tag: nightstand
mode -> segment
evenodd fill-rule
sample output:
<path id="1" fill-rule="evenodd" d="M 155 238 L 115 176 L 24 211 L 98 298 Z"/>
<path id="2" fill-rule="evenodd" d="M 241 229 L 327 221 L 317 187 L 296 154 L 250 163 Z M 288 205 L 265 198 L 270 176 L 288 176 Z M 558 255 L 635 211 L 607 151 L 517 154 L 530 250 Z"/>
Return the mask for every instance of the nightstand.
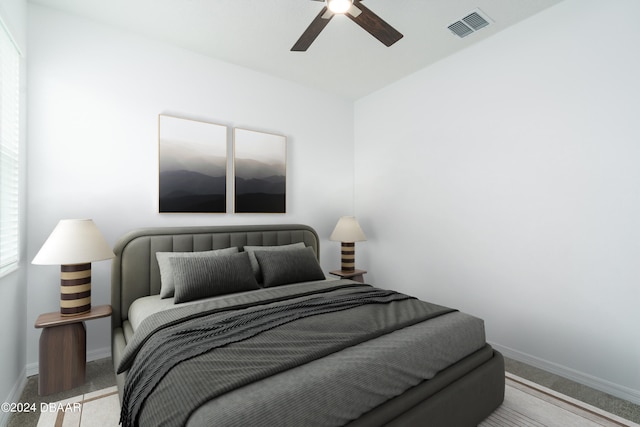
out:
<path id="1" fill-rule="evenodd" d="M 35 323 L 35 328 L 43 328 L 39 343 L 39 395 L 43 396 L 73 388 L 84 384 L 86 367 L 86 332 L 84 321 L 110 316 L 112 312 L 111 305 L 94 306 L 88 313 L 72 316 L 63 316 L 58 312 L 46 313 L 39 316 Z"/>
<path id="2" fill-rule="evenodd" d="M 341 270 L 330 271 L 330 274 L 337 276 L 343 279 L 350 279 L 361 283 L 365 283 L 364 282 L 363 276 L 368 272 L 364 270 L 356 270 L 351 271 Z"/>

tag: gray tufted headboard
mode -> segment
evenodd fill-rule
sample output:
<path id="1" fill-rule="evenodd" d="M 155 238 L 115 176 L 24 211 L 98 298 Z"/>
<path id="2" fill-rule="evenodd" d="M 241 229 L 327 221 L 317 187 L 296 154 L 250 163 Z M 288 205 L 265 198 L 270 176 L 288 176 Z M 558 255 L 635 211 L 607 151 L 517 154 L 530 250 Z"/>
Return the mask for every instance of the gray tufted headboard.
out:
<path id="1" fill-rule="evenodd" d="M 116 256 L 112 263 L 112 278 L 111 303 L 113 311 L 112 318 L 112 329 L 120 327 L 127 318 L 130 305 L 136 298 L 160 293 L 160 277 L 158 264 L 155 256 L 155 252 L 186 252 L 201 251 L 231 247 L 242 247 L 246 245 L 259 246 L 281 245 L 302 242 L 314 249 L 319 258 L 319 239 L 315 230 L 309 226 L 294 224 L 283 224 L 281 225 L 243 225 L 221 226 L 145 228 L 132 231 L 121 237 L 114 249 Z"/>

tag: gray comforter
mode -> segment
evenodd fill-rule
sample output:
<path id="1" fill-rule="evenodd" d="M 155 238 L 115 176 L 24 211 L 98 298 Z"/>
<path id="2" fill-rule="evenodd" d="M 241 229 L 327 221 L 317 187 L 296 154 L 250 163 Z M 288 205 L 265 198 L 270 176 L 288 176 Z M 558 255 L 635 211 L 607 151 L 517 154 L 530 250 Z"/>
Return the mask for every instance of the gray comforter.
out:
<path id="1" fill-rule="evenodd" d="M 129 369 L 123 402 L 122 425 L 183 425 L 200 406 L 232 390 L 391 332 L 454 311 L 447 308 L 427 303 L 397 293 L 346 282 L 331 284 L 317 284 L 307 289 L 274 289 L 163 312 L 150 317 L 141 324 L 128 348 L 119 370 Z"/>

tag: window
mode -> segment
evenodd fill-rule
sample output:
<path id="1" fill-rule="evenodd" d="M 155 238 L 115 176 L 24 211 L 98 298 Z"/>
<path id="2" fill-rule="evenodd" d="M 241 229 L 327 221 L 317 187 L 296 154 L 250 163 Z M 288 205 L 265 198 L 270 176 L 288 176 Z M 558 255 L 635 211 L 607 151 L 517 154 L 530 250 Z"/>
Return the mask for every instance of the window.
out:
<path id="1" fill-rule="evenodd" d="M 19 116 L 19 97 L 20 53 L 0 19 L 0 276 L 5 274 L 17 268 L 19 257 Z"/>

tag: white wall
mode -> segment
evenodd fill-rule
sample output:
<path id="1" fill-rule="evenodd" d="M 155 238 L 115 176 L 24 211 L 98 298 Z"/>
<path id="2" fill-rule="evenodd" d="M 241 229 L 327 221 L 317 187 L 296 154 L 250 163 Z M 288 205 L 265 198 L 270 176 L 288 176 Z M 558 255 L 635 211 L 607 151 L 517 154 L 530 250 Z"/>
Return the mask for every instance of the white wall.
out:
<path id="1" fill-rule="evenodd" d="M 640 1 L 568 0 L 355 103 L 356 212 L 370 240 L 358 245 L 358 266 L 368 269 L 371 282 L 397 287 L 432 301 L 450 305 L 486 319 L 488 339 L 509 355 L 640 403 L 640 58 L 638 54 Z"/>
<path id="2" fill-rule="evenodd" d="M 18 270 L 0 278 L 0 290 L 2 294 L 0 301 L 0 322 L 3 326 L 0 330 L 0 341 L 2 345 L 0 352 L 0 395 L 4 402 L 16 401 L 19 397 L 25 382 L 25 341 L 26 279 L 25 259 L 26 245 L 26 229 L 23 222 L 20 226 L 20 261 Z M 26 54 L 27 8 L 26 0 L 0 0 L 0 18 L 8 29 L 17 45 L 23 55 L 21 63 L 21 108 L 20 143 L 22 172 L 20 176 L 21 212 L 25 211 L 25 185 L 26 175 L 24 167 L 25 161 L 24 151 L 26 138 L 26 67 L 25 62 Z M 4 425 L 8 419 L 8 413 L 2 412 L 0 416 L 0 425 Z"/>
<path id="3" fill-rule="evenodd" d="M 234 66 L 43 7 L 29 5 L 29 141 L 28 154 L 29 176 L 28 256 L 31 260 L 60 218 L 92 217 L 112 245 L 125 231 L 142 226 L 209 225 L 239 223 L 304 223 L 312 225 L 325 241 L 340 215 L 350 214 L 353 207 L 353 104 L 309 89 L 242 68 Z M 157 117 L 162 112 L 234 126 L 283 134 L 288 138 L 288 211 L 286 215 L 220 214 L 157 214 L 158 146 Z M 59 310 L 59 268 L 54 266 L 29 266 L 27 323 L 31 326 L 40 313 Z M 109 320 L 101 319 L 87 322 L 89 358 L 104 356 L 110 345 Z M 93 263 L 93 305 L 109 303 L 110 261 Z M 31 370 L 36 369 L 38 332 L 30 326 L 27 330 L 27 363 Z M 338 247 L 326 241 L 320 257 L 327 270 L 337 265 Z"/>

